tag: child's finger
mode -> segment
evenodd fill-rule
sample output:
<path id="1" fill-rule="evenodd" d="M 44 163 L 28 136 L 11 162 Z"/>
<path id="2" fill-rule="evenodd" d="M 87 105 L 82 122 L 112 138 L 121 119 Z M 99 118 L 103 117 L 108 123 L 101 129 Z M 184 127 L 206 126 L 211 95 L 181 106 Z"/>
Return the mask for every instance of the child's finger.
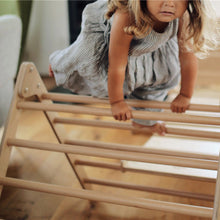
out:
<path id="1" fill-rule="evenodd" d="M 129 120 L 132 118 L 132 114 L 129 110 L 127 113 L 126 111 L 126 119 Z"/>
<path id="2" fill-rule="evenodd" d="M 117 115 L 115 115 L 113 116 L 115 120 L 119 120 L 118 119 Z"/>
<path id="3" fill-rule="evenodd" d="M 120 120 L 120 114 L 114 114 L 113 116 L 115 120 Z"/>
<path id="4" fill-rule="evenodd" d="M 118 120 L 121 121 L 123 116 L 121 115 L 123 114 L 119 114 L 118 116 Z"/>
<path id="5" fill-rule="evenodd" d="M 182 107 L 181 110 L 182 113 L 184 113 L 186 109 L 185 107 Z"/>
<path id="6" fill-rule="evenodd" d="M 177 111 L 176 106 L 172 105 L 171 108 L 172 112 L 176 112 Z"/>
<path id="7" fill-rule="evenodd" d="M 123 113 L 121 116 L 121 120 L 126 121 L 127 119 L 126 113 Z"/>

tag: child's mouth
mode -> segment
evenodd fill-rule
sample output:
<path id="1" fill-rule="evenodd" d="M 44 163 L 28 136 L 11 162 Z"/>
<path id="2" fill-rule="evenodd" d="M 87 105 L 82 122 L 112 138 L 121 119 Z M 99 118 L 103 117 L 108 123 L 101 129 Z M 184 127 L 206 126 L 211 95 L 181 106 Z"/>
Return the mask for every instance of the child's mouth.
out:
<path id="1" fill-rule="evenodd" d="M 164 15 L 169 16 L 174 15 L 174 12 L 166 11 L 161 11 L 160 13 Z"/>

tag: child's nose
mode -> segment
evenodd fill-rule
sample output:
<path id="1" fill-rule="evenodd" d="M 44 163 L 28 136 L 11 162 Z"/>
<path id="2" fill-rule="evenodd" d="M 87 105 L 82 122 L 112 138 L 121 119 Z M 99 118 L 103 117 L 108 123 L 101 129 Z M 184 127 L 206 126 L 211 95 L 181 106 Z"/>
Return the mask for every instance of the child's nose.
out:
<path id="1" fill-rule="evenodd" d="M 164 0 L 164 4 L 165 6 L 174 7 L 174 0 Z"/>

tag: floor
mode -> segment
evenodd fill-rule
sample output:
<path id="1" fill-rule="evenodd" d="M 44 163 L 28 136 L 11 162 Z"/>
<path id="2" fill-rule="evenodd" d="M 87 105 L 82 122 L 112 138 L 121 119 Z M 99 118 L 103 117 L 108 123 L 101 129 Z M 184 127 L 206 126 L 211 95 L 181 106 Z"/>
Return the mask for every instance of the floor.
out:
<path id="1" fill-rule="evenodd" d="M 18 190 L 11 187 L 4 187 L 0 203 L 0 219 L 9 220 L 95 220 L 178 220 L 204 220 L 209 218 L 201 218 L 150 210 L 122 206 L 98 202 L 91 203 L 85 200 L 22 190 Z M 46 151 L 32 150 L 21 148 L 13 148 L 7 175 L 9 177 L 19 178 L 36 181 L 80 188 L 80 185 L 67 160 L 64 154 Z M 163 187 L 167 189 L 176 189 L 184 191 L 211 194 L 213 195 L 215 191 L 215 183 L 197 181 L 188 179 L 180 179 L 172 177 L 149 174 L 125 172 L 123 174 L 119 171 L 85 167 L 87 177 L 101 177 L 105 179 L 117 180 L 121 180 L 138 184 L 142 184 L 150 186 Z M 81 126 L 73 126 L 65 125 L 67 137 L 75 138 L 83 140 L 95 140 L 127 144 L 131 144 L 143 146 L 152 137 L 145 134 L 134 134 L 129 131 L 125 131 L 114 129 L 90 128 L 85 128 Z M 200 66 L 199 75 L 193 99 L 196 102 L 207 101 L 213 104 L 219 104 L 220 81 L 219 72 L 219 64 L 215 61 L 220 58 L 215 56 L 207 61 L 200 62 Z M 39 141 L 57 143 L 56 138 L 49 126 L 43 113 L 35 111 L 24 111 L 21 116 L 17 133 L 17 137 Z M 139 197 L 156 199 L 182 203 L 212 207 L 214 203 L 207 201 L 201 201 L 194 199 L 183 198 L 156 194 L 131 190 L 119 189 L 95 185 L 86 185 L 96 190 L 113 194 L 133 195 Z M 53 86 L 50 81 L 46 81 L 48 87 Z M 115 160 L 107 159 L 107 161 L 120 162 Z"/>

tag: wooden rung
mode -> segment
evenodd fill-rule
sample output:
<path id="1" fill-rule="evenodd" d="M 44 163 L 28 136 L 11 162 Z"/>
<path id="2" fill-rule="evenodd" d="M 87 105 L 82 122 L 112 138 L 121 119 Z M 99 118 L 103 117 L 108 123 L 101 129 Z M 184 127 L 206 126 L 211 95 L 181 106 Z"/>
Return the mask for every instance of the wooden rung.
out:
<path id="1" fill-rule="evenodd" d="M 143 148 L 140 146 L 130 145 L 113 143 L 109 143 L 98 141 L 93 141 L 75 140 L 64 140 L 65 145 L 66 144 L 75 145 L 98 148 L 116 150 L 125 151 L 142 153 L 151 154 L 161 155 L 172 156 L 180 157 L 191 158 L 207 160 L 213 160 L 217 162 L 218 163 L 219 156 L 195 153 L 191 152 L 183 152 L 171 150 L 165 150 L 159 149 L 161 150 L 150 148 Z"/>
<path id="2" fill-rule="evenodd" d="M 40 97 L 43 99 L 49 99 L 54 101 L 79 103 L 92 104 L 109 104 L 109 100 L 108 99 L 104 99 L 96 98 L 89 96 L 76 95 L 70 94 L 48 93 L 45 93 Z M 126 102 L 130 105 L 134 107 L 153 108 L 166 109 L 170 109 L 170 102 L 155 101 L 135 100 L 127 99 Z M 220 106 L 214 105 L 190 104 L 189 109 L 189 110 L 198 111 L 218 112 L 220 112 Z"/>
<path id="3" fill-rule="evenodd" d="M 18 139 L 9 138 L 6 143 L 10 146 L 15 146 L 35 149 L 53 151 L 67 153 L 77 154 L 89 156 L 102 157 L 114 159 L 134 161 L 144 162 L 151 163 L 164 164 L 178 166 L 198 168 L 205 169 L 214 170 L 218 170 L 218 161 L 203 160 L 187 158 L 173 157 L 158 155 L 146 154 L 133 152 L 129 152 L 114 150 L 110 150 L 87 147 L 75 146 L 71 148 L 71 145 L 63 144 L 57 144 L 24 140 Z"/>
<path id="4" fill-rule="evenodd" d="M 138 131 L 142 130 L 140 129 L 138 129 L 133 126 L 132 125 L 132 124 L 128 122 L 124 122 L 108 121 L 91 119 L 75 118 L 71 118 L 55 117 L 53 121 L 55 123 L 71 124 L 78 125 L 97 127 L 107 128 L 120 129 Z M 147 128 L 145 129 L 141 129 L 147 133 L 152 133 L 151 130 L 152 129 Z"/>
<path id="5" fill-rule="evenodd" d="M 176 128 L 171 127 L 167 126 L 167 134 L 176 135 L 192 137 L 202 138 L 215 139 L 220 140 L 220 132 L 211 131 L 207 131 L 194 129 L 190 129 Z"/>
<path id="6" fill-rule="evenodd" d="M 112 169 L 124 172 L 131 172 L 148 174 L 153 175 L 157 175 L 175 178 L 179 178 L 183 179 L 200 181 L 207 182 L 215 183 L 216 182 L 216 178 L 215 178 L 204 176 L 187 175 L 182 173 L 164 172 L 159 171 L 157 170 L 153 170 L 155 171 L 144 169 L 140 169 L 129 167 L 127 167 L 122 164 L 123 165 L 116 163 L 105 162 L 86 160 L 80 159 L 77 159 L 74 164 L 77 165 L 88 166 L 101 168 Z"/>
<path id="7" fill-rule="evenodd" d="M 120 129 L 129 130 L 137 132 L 150 134 L 152 133 L 151 129 L 146 127 L 140 128 L 135 128 L 131 123 L 123 122 L 108 121 L 100 120 L 85 119 L 81 118 L 82 119 L 75 118 L 71 118 L 55 117 L 53 121 L 55 123 L 71 124 L 78 125 L 88 126 L 97 127 L 107 128 Z M 196 129 L 189 129 L 173 128 L 169 126 L 167 126 L 167 134 L 174 135 L 179 135 L 193 137 L 207 138 L 214 139 L 220 139 L 220 132 L 208 131 L 204 131 Z"/>
<path id="8" fill-rule="evenodd" d="M 23 189 L 30 190 L 47 193 L 50 193 L 58 195 L 74 197 L 78 198 L 85 199 L 92 201 L 105 202 L 114 204 L 123 205 L 140 208 L 156 210 L 160 211 L 176 213 L 181 214 L 194 216 L 211 218 L 213 213 L 213 208 L 208 207 L 196 206 L 189 205 L 155 200 L 149 199 L 136 198 L 127 196 L 117 195 L 108 194 L 104 192 L 99 192 L 90 190 L 76 189 L 72 187 L 67 187 L 49 184 L 35 182 L 31 181 L 21 180 L 5 177 L 0 177 L 0 184 L 14 187 Z"/>
<path id="9" fill-rule="evenodd" d="M 216 125 L 220 125 L 220 118 L 218 117 L 198 116 L 185 114 L 185 113 L 181 114 L 176 113 L 158 112 L 141 111 L 134 110 L 132 111 L 133 117 L 133 118 L 137 119 L 150 120 L 158 120 L 174 122 L 190 123 L 201 124 Z M 36 110 L 49 111 L 62 112 L 73 113 L 82 114 L 86 114 L 100 116 L 112 116 L 111 110 L 109 109 L 103 108 L 99 108 L 83 106 L 70 105 L 56 104 L 41 103 L 26 101 L 21 101 L 17 103 L 17 108 L 21 109 Z"/>
<path id="10" fill-rule="evenodd" d="M 110 169 L 119 170 L 123 171 L 122 163 L 118 163 L 114 162 L 115 163 L 110 162 L 106 162 L 94 161 L 79 159 L 81 160 L 78 159 L 76 161 L 75 159 L 74 165 L 93 166 L 91 167 L 105 168 Z"/>
<path id="11" fill-rule="evenodd" d="M 161 188 L 151 187 L 146 186 L 142 185 L 138 185 L 129 183 L 121 182 L 121 181 L 105 180 L 93 178 L 87 178 L 82 181 L 85 183 L 90 184 L 94 184 L 107 186 L 112 187 L 117 187 L 125 189 L 135 190 L 148 192 L 162 194 L 166 195 L 182 197 L 194 199 L 210 201 L 214 202 L 214 195 L 201 194 L 197 193 L 186 192 L 173 190 Z"/>

